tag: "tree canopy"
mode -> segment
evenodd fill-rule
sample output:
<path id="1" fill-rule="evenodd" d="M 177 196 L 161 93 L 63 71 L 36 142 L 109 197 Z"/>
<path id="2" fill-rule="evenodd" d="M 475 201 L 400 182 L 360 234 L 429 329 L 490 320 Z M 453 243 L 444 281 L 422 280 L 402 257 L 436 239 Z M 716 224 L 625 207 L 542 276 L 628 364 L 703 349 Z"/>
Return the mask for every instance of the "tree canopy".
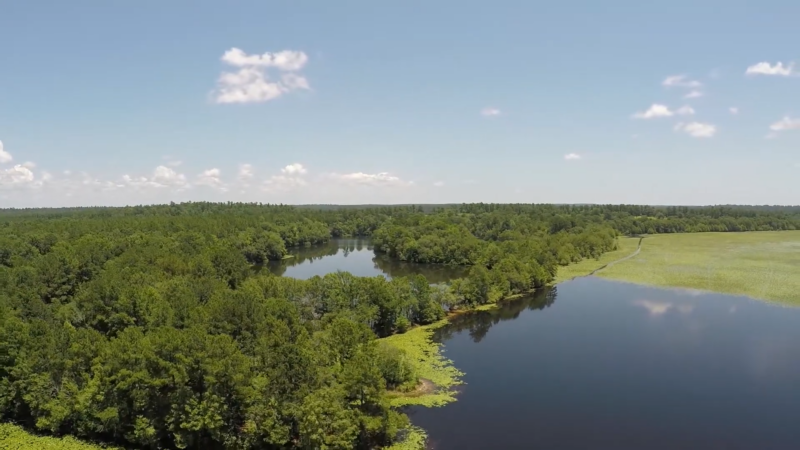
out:
<path id="1" fill-rule="evenodd" d="M 405 414 L 389 406 L 388 391 L 412 389 L 419 380 L 399 349 L 382 344 L 376 339 L 442 319 L 449 310 L 495 302 L 505 297 L 543 287 L 553 281 L 559 267 L 613 250 L 618 234 L 800 229 L 800 209 L 724 207 L 701 208 L 616 205 L 510 205 L 480 204 L 354 208 L 292 207 L 283 205 L 188 203 L 120 208 L 0 210 L 0 417 L 39 431 L 146 449 L 326 449 L 375 448 L 391 444 L 409 423 Z M 283 259 L 292 247 L 317 245 L 340 236 L 371 236 L 376 250 L 391 258 L 409 262 L 468 266 L 468 275 L 447 284 L 431 284 L 423 277 L 359 277 L 340 272 L 304 280 L 275 276 L 255 268 L 266 261 Z"/>

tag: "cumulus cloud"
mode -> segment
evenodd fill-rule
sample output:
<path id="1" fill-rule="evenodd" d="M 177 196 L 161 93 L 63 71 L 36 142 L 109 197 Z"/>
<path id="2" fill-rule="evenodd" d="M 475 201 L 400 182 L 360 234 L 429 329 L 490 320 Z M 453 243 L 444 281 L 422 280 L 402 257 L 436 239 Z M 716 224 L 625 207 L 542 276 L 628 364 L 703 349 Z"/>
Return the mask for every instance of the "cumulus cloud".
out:
<path id="1" fill-rule="evenodd" d="M 355 173 L 341 174 L 332 174 L 333 178 L 347 184 L 356 185 L 371 186 L 375 187 L 382 186 L 407 186 L 414 183 L 410 181 L 405 181 L 396 176 L 392 175 L 387 172 L 382 172 L 373 174 L 369 174 L 361 172 L 353 172 Z"/>
<path id="2" fill-rule="evenodd" d="M 12 155 L 8 152 L 4 150 L 4 147 L 2 141 L 0 141 L 0 164 L 4 164 L 12 161 L 13 159 Z"/>
<path id="3" fill-rule="evenodd" d="M 247 163 L 239 165 L 238 178 L 240 181 L 244 181 L 252 179 L 254 175 L 253 166 L 250 164 Z"/>
<path id="4" fill-rule="evenodd" d="M 745 74 L 748 75 L 759 75 L 782 76 L 790 76 L 796 74 L 794 70 L 794 63 L 790 63 L 784 66 L 783 62 L 778 62 L 772 66 L 769 62 L 760 62 L 747 68 Z"/>
<path id="5" fill-rule="evenodd" d="M 299 90 L 309 90 L 310 86 L 306 78 L 294 72 L 303 68 L 309 59 L 304 52 L 287 50 L 275 53 L 265 53 L 261 55 L 249 55 L 237 48 L 232 48 L 223 54 L 221 61 L 240 69 L 234 72 L 223 72 L 218 81 L 218 85 L 215 94 L 215 101 L 222 104 L 266 102 L 277 98 L 287 93 Z M 285 72 L 276 80 L 272 81 L 267 73 L 267 68 L 273 68 Z"/>
<path id="6" fill-rule="evenodd" d="M 0 169 L 0 188 L 8 189 L 11 188 L 15 188 L 32 185 L 35 178 L 33 172 L 28 168 L 21 165 L 14 165 L 13 167 L 6 169 Z"/>
<path id="7" fill-rule="evenodd" d="M 178 173 L 173 169 L 164 165 L 160 165 L 155 168 L 151 176 L 139 176 L 137 177 L 126 174 L 122 177 L 122 185 L 140 189 L 145 188 L 174 188 L 179 190 L 188 188 L 189 184 L 186 179 L 185 175 Z"/>
<path id="8" fill-rule="evenodd" d="M 263 183 L 263 189 L 267 191 L 283 191 L 305 186 L 308 184 L 304 177 L 308 170 L 300 163 L 293 163 L 282 168 L 279 175 L 273 175 Z"/>
<path id="9" fill-rule="evenodd" d="M 700 88 L 703 84 L 698 81 L 689 79 L 684 75 L 673 75 L 667 77 L 663 80 L 662 85 L 666 87 Z"/>
<path id="10" fill-rule="evenodd" d="M 481 110 L 481 115 L 485 116 L 486 117 L 490 117 L 497 116 L 501 114 L 501 112 L 499 109 L 492 107 L 487 107 Z"/>
<path id="11" fill-rule="evenodd" d="M 684 96 L 685 99 L 689 99 L 698 98 L 704 96 L 704 93 L 698 90 L 692 90 Z"/>
<path id="12" fill-rule="evenodd" d="M 666 117 L 671 117 L 675 115 L 691 115 L 695 114 L 695 110 L 691 106 L 685 105 L 674 111 L 667 106 L 662 104 L 652 104 L 647 110 L 634 113 L 631 118 L 638 119 L 650 119 Z"/>
<path id="13" fill-rule="evenodd" d="M 292 175 L 301 175 L 307 172 L 306 168 L 304 168 L 302 164 L 298 163 L 294 163 L 286 166 L 280 170 L 282 173 Z"/>
<path id="14" fill-rule="evenodd" d="M 442 187 L 446 184 L 445 183 L 444 181 L 437 181 L 433 183 L 434 188 L 435 187 Z"/>
<path id="15" fill-rule="evenodd" d="M 693 137 L 700 138 L 709 138 L 714 136 L 717 130 L 715 125 L 697 122 L 685 123 L 682 122 L 675 125 L 674 130 L 684 132 Z"/>
<path id="16" fill-rule="evenodd" d="M 579 154 L 573 153 L 569 153 L 564 156 L 564 159 L 568 161 L 573 160 L 577 160 L 581 159 L 581 156 Z"/>
<path id="17" fill-rule="evenodd" d="M 652 104 L 646 111 L 636 112 L 632 117 L 636 119 L 648 119 L 664 117 L 670 117 L 675 114 L 666 106 L 661 104 Z"/>
<path id="18" fill-rule="evenodd" d="M 790 118 L 789 116 L 785 116 L 780 120 L 772 124 L 769 128 L 774 132 L 800 129 L 800 118 Z"/>
<path id="19" fill-rule="evenodd" d="M 224 53 L 221 60 L 230 65 L 238 67 L 274 67 L 280 70 L 287 71 L 296 71 L 301 69 L 307 63 L 308 59 L 307 55 L 301 51 L 296 51 L 286 50 L 275 53 L 268 52 L 261 54 L 248 55 L 243 50 L 234 47 Z"/>
<path id="20" fill-rule="evenodd" d="M 217 189 L 224 191 L 226 190 L 225 183 L 223 183 L 220 177 L 221 172 L 218 168 L 213 168 L 204 171 L 197 176 L 197 181 L 194 183 L 200 186 L 205 186 Z"/>

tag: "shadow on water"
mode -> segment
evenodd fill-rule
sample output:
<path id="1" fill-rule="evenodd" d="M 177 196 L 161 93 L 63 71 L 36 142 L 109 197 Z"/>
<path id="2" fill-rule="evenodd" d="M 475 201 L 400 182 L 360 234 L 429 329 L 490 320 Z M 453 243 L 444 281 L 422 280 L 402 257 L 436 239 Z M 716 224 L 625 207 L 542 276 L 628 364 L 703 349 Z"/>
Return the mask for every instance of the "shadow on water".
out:
<path id="1" fill-rule="evenodd" d="M 434 335 L 434 341 L 443 342 L 452 338 L 454 334 L 467 331 L 474 343 L 480 343 L 486 336 L 490 328 L 498 323 L 517 319 L 523 311 L 534 311 L 543 310 L 553 305 L 557 296 L 557 287 L 546 287 L 532 294 L 498 304 L 495 308 L 487 311 L 475 311 L 462 314 L 452 319 L 450 324 L 437 330 Z"/>

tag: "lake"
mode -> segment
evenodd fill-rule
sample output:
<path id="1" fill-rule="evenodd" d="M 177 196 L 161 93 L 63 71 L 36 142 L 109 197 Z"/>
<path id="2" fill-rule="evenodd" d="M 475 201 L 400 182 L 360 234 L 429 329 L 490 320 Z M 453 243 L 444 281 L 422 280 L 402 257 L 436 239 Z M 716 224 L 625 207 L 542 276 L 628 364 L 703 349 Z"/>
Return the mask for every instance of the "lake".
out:
<path id="1" fill-rule="evenodd" d="M 461 315 L 435 335 L 444 345 L 445 353 L 465 375 L 458 401 L 441 408 L 410 408 L 411 420 L 428 431 L 431 447 L 437 450 L 500 449 L 607 449 L 614 450 L 703 449 L 800 449 L 800 429 L 797 412 L 800 408 L 800 309 L 785 308 L 744 298 L 708 293 L 657 289 L 588 277 L 570 281 L 520 300 L 505 303 L 495 311 Z M 304 278 L 344 269 L 360 276 L 423 274 L 434 283 L 462 275 L 465 269 L 394 262 L 375 255 L 368 240 L 349 239 L 335 241 L 326 246 L 298 250 L 292 259 L 267 266 L 275 274 Z"/>
<path id="2" fill-rule="evenodd" d="M 457 402 L 438 409 L 412 408 L 411 420 L 428 431 L 431 445 L 435 450 L 462 449 L 650 449 L 800 449 L 800 429 L 797 412 L 800 407 L 800 310 L 784 308 L 740 297 L 664 290 L 602 280 L 591 277 L 570 281 L 531 297 L 503 305 L 499 310 L 461 316 L 436 336 L 445 344 L 445 354 L 467 375 Z"/>
<path id="3" fill-rule="evenodd" d="M 321 276 L 338 270 L 349 272 L 357 276 L 377 276 L 396 277 L 416 275 L 423 275 L 432 283 L 445 282 L 465 275 L 468 268 L 460 266 L 450 266 L 427 264 L 416 264 L 392 260 L 382 255 L 376 255 L 369 239 L 354 239 L 334 239 L 325 245 L 301 248 L 289 249 L 289 253 L 293 257 L 280 261 L 270 262 L 264 266 L 274 274 L 302 279 L 307 279 L 317 275 Z"/>

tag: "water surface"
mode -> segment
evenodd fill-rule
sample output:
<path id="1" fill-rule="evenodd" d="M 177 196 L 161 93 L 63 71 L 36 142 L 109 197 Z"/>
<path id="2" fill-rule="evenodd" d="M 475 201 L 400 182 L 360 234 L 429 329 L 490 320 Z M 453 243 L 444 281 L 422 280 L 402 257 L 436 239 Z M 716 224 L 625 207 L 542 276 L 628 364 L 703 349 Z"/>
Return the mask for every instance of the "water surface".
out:
<path id="1" fill-rule="evenodd" d="M 714 294 L 683 293 L 608 281 L 591 277 L 560 284 L 551 290 L 503 306 L 500 310 L 461 316 L 436 336 L 445 343 L 445 353 L 467 376 L 458 401 L 439 409 L 412 408 L 412 421 L 429 431 L 431 446 L 437 450 L 496 449 L 647 449 L 800 449 L 800 310 L 784 308 L 743 298 Z"/>
<path id="2" fill-rule="evenodd" d="M 319 276 L 338 271 L 345 271 L 357 276 L 373 276 L 382 275 L 388 277 L 410 276 L 419 274 L 424 276 L 432 283 L 445 282 L 465 275 L 467 268 L 460 266 L 450 266 L 426 264 L 416 264 L 392 260 L 382 255 L 376 255 L 369 239 L 344 239 L 335 239 L 324 245 L 311 247 L 290 249 L 291 258 L 281 261 L 268 263 L 266 267 L 273 273 L 277 275 L 303 279 Z"/>

